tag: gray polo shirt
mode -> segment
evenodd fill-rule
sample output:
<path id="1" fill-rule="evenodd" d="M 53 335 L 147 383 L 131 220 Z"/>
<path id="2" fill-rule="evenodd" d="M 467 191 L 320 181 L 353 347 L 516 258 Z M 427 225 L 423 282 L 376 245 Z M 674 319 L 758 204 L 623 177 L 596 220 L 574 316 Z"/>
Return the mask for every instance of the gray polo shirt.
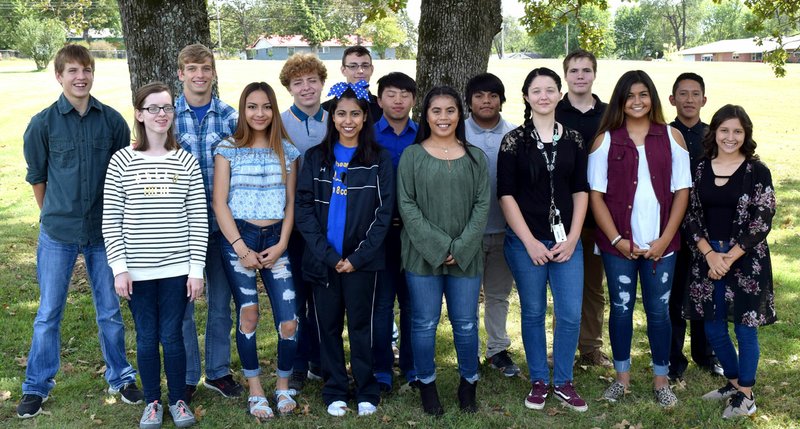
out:
<path id="1" fill-rule="evenodd" d="M 305 152 L 312 147 L 320 143 L 326 135 L 328 112 L 321 108 L 315 115 L 309 116 L 303 112 L 293 104 L 292 106 L 281 114 L 282 122 L 290 138 L 299 151 L 300 155 L 298 163 L 298 171 L 300 171 Z"/>
<path id="2" fill-rule="evenodd" d="M 486 153 L 488 160 L 488 169 L 490 176 L 490 206 L 488 220 L 485 232 L 487 234 L 501 233 L 505 231 L 506 222 L 499 205 L 497 197 L 497 160 L 500 145 L 505 134 L 517 127 L 501 117 L 499 122 L 494 128 L 488 129 L 484 129 L 480 127 L 469 117 L 465 122 L 466 137 L 468 142 L 480 148 Z"/>

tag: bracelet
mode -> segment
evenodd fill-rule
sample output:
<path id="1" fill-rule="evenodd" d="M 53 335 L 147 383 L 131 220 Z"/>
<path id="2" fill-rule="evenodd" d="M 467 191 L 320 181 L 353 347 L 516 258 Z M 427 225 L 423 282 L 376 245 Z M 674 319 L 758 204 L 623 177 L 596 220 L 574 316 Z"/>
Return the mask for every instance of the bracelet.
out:
<path id="1" fill-rule="evenodd" d="M 704 258 L 706 256 L 713 251 L 713 247 L 711 250 L 710 248 L 707 252 L 703 253 Z"/>
<path id="2" fill-rule="evenodd" d="M 614 247 L 622 240 L 622 236 L 621 235 L 617 235 L 611 242 L 612 247 Z"/>
<path id="3" fill-rule="evenodd" d="M 238 256 L 239 259 L 242 260 L 244 259 L 252 253 L 252 250 L 248 248 L 248 252 L 244 255 L 242 256 Z"/>
<path id="4" fill-rule="evenodd" d="M 232 246 L 237 242 L 243 239 L 242 238 L 241 236 L 229 244 Z"/>

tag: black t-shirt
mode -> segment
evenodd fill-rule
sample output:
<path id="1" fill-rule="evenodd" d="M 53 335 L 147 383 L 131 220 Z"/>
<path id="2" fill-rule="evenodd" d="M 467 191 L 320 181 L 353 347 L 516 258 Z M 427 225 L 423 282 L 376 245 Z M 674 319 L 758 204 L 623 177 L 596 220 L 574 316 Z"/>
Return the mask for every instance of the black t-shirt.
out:
<path id="1" fill-rule="evenodd" d="M 567 127 L 575 130 L 579 132 L 583 138 L 584 144 L 584 148 L 588 154 L 591 150 L 592 145 L 601 121 L 603 115 L 608 105 L 600 100 L 595 94 L 591 94 L 595 101 L 594 107 L 586 112 L 582 112 L 573 106 L 569 100 L 567 93 L 558 103 L 555 113 L 557 121 Z M 584 226 L 590 228 L 596 228 L 596 223 L 592 214 L 591 210 L 587 210 Z"/>
<path id="2" fill-rule="evenodd" d="M 504 135 L 498 155 L 497 182 L 497 198 L 507 195 L 514 197 L 531 232 L 537 240 L 554 240 L 549 221 L 549 211 L 551 195 L 549 174 L 546 167 L 546 161 L 531 134 L 532 128 L 521 126 Z M 561 214 L 561 221 L 564 225 L 566 233 L 570 232 L 573 210 L 573 194 L 577 192 L 589 192 L 587 177 L 587 156 L 581 135 L 576 131 L 565 127 L 556 147 L 556 157 L 554 175 L 555 203 Z M 552 144 L 547 143 L 548 156 L 552 159 Z"/>
<path id="3" fill-rule="evenodd" d="M 686 143 L 690 157 L 692 169 L 694 172 L 694 168 L 699 160 L 704 157 L 704 152 L 703 139 L 708 131 L 709 126 L 701 121 L 700 121 L 692 127 L 688 127 L 685 125 L 676 117 L 674 121 L 669 124 L 681 133 Z"/>
<path id="4" fill-rule="evenodd" d="M 715 184 L 715 175 L 710 165 L 702 176 L 698 188 L 700 199 L 703 209 L 705 223 L 710 239 L 716 241 L 722 240 L 727 242 L 731 238 L 732 230 L 739 199 L 742 193 L 743 180 L 746 162 L 742 163 L 722 187 Z"/>

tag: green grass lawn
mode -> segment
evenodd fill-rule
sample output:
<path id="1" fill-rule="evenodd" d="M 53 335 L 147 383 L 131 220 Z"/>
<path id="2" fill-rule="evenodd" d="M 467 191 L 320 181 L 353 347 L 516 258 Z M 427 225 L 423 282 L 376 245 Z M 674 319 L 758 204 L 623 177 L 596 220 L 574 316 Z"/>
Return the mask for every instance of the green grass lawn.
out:
<path id="1" fill-rule="evenodd" d="M 721 420 L 722 404 L 702 402 L 699 396 L 722 383 L 690 366 L 684 385 L 675 388 L 680 401 L 678 408 L 663 412 L 652 399 L 646 326 L 641 306 L 637 308 L 633 346 L 632 395 L 614 406 L 597 400 L 614 371 L 576 367 L 574 381 L 591 408 L 581 415 L 559 407 L 553 398 L 541 413 L 525 409 L 522 402 L 529 388 L 526 378 L 506 379 L 484 366 L 478 392 L 480 412 L 470 417 L 458 412 L 455 392 L 459 377 L 449 324 L 444 320 L 439 330 L 437 357 L 440 391 L 447 414 L 439 421 L 423 416 L 415 392 L 398 392 L 383 402 L 375 416 L 359 419 L 353 414 L 337 419 L 327 416 L 319 394 L 319 384 L 311 383 L 299 398 L 298 415 L 268 423 L 280 427 L 390 427 L 522 428 L 527 427 L 625 428 L 624 421 L 633 426 L 664 428 L 758 427 L 763 428 L 800 427 L 800 404 L 795 391 L 800 385 L 800 179 L 796 175 L 800 167 L 800 120 L 800 66 L 788 65 L 786 78 L 774 79 L 768 66 L 757 64 L 600 61 L 595 92 L 606 101 L 619 75 L 630 69 L 643 69 L 652 76 L 658 87 L 667 118 L 675 117 L 667 98 L 675 76 L 684 71 L 695 71 L 706 78 L 708 102 L 701 116 L 708 121 L 716 109 L 727 103 L 742 104 L 754 120 L 758 152 L 771 169 L 777 191 L 778 209 L 768 241 L 772 247 L 778 323 L 760 330 L 762 351 L 756 390 L 759 411 L 754 418 L 730 422 Z M 34 74 L 32 61 L 0 61 L 0 175 L 0 373 L 0 426 L 9 428 L 50 427 L 136 427 L 143 407 L 126 405 L 106 395 L 90 290 L 81 270 L 73 279 L 62 327 L 61 371 L 57 377 L 58 384 L 45 406 L 46 414 L 25 422 L 14 417 L 39 296 L 34 268 L 38 214 L 29 185 L 24 181 L 25 165 L 22 155 L 22 135 L 31 116 L 52 103 L 61 92 L 51 70 Z M 265 80 L 276 88 L 282 111 L 292 101 L 277 79 L 282 61 L 219 61 L 220 93 L 225 102 L 236 106 L 241 89 L 252 80 Z M 132 119 L 127 63 L 101 60 L 97 64 L 93 95 Z M 257 425 L 246 413 L 245 400 L 225 400 L 201 387 L 192 405 L 202 415 L 201 427 L 239 427 Z M 504 116 L 516 124 L 522 121 L 521 85 L 526 74 L 534 67 L 546 66 L 561 72 L 559 60 L 502 61 L 492 60 L 488 69 L 501 77 L 508 88 Z M 508 326 L 514 356 L 525 372 L 517 296 L 513 294 Z M 259 346 L 265 375 L 274 371 L 276 335 L 266 322 L 260 331 Z M 399 69 L 413 76 L 416 68 L 413 61 L 375 61 L 377 76 Z M 129 310 L 123 304 L 129 360 L 135 362 L 134 330 Z M 339 63 L 326 61 L 329 71 L 328 86 L 340 80 Z M 206 303 L 202 299 L 197 306 L 198 333 L 204 332 Z M 274 383 L 274 375 L 263 376 L 266 389 Z M 270 320 L 268 305 L 263 305 L 262 321 Z M 233 369 L 241 369 L 234 347 Z M 167 416 L 164 427 L 173 426 Z M 610 353 L 606 335 L 605 352 Z"/>

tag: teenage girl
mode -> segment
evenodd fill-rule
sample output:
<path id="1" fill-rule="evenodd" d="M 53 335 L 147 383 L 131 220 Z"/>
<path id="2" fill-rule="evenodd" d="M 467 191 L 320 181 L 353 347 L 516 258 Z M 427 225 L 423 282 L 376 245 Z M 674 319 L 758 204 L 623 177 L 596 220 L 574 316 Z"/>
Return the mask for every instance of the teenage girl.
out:
<path id="1" fill-rule="evenodd" d="M 591 186 L 590 203 L 599 228 L 596 244 L 600 249 L 606 274 L 610 299 L 609 333 L 617 379 L 604 391 L 604 398 L 613 402 L 623 397 L 630 385 L 630 353 L 633 330 L 633 312 L 638 281 L 642 283 L 641 291 L 647 320 L 647 328 L 654 374 L 654 391 L 657 402 L 664 407 L 673 407 L 678 402 L 667 381 L 671 330 L 668 307 L 675 261 L 675 252 L 679 246 L 678 230 L 686 209 L 691 181 L 689 156 L 680 132 L 666 125 L 657 91 L 650 77 L 644 71 L 636 70 L 623 74 L 614 89 L 589 157 L 588 178 Z"/>
<path id="2" fill-rule="evenodd" d="M 283 127 L 274 91 L 269 85 L 263 82 L 253 82 L 245 87 L 240 97 L 238 125 L 232 137 L 220 143 L 215 152 L 213 198 L 212 204 L 221 231 L 226 238 L 220 242 L 222 253 L 228 263 L 223 265 L 236 306 L 237 316 L 236 344 L 249 389 L 249 409 L 251 414 L 259 418 L 271 418 L 273 414 L 259 379 L 261 371 L 256 346 L 256 333 L 259 317 L 259 310 L 256 272 L 260 273 L 272 306 L 273 322 L 278 335 L 275 401 L 280 414 L 288 414 L 296 407 L 295 392 L 287 386 L 296 349 L 297 305 L 291 269 L 287 253 L 288 240 L 293 226 L 294 200 L 298 151 L 290 142 Z"/>
<path id="3" fill-rule="evenodd" d="M 193 425 L 195 419 L 185 401 L 185 384 L 186 362 L 182 331 L 182 320 L 187 303 L 202 295 L 208 230 L 203 181 L 197 160 L 177 144 L 173 132 L 174 101 L 168 86 L 157 81 L 138 89 L 134 96 L 134 144 L 113 154 L 108 168 L 104 186 L 103 234 L 110 265 L 115 276 L 115 288 L 118 295 L 128 300 L 136 328 L 137 362 L 147 405 L 140 421 L 140 427 L 146 429 L 160 428 L 162 423 L 160 342 L 163 352 L 164 371 L 167 378 L 169 410 L 177 428 Z"/>

